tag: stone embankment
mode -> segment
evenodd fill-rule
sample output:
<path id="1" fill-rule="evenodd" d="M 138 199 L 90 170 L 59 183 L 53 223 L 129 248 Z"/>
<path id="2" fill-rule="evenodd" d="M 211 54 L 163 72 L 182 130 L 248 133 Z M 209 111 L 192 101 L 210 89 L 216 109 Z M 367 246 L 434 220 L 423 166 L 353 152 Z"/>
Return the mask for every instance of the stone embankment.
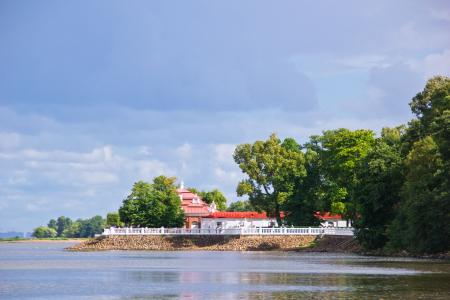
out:
<path id="1" fill-rule="evenodd" d="M 69 250 L 78 251 L 113 250 L 153 250 L 162 251 L 185 250 L 241 251 L 284 250 L 294 250 L 309 247 L 315 240 L 317 236 L 307 235 L 259 236 L 225 236 L 203 235 L 179 236 L 171 236 L 149 235 L 141 236 L 137 235 L 133 236 L 104 236 L 86 241 L 69 248 Z"/>

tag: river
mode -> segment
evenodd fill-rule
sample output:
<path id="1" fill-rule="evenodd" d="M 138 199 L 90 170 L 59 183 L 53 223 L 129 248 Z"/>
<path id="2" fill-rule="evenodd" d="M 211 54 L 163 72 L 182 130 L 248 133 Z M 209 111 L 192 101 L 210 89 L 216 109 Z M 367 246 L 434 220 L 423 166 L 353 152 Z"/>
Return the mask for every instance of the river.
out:
<path id="1" fill-rule="evenodd" d="M 35 242 L 7 243 L 3 241 L 0 245 L 0 299 L 223 299 L 427 299 L 450 299 L 450 261 L 401 258 L 371 257 L 343 254 L 280 252 L 205 252 L 201 251 L 181 252 L 110 251 L 106 252 L 69 252 L 64 250 L 71 243 Z"/>

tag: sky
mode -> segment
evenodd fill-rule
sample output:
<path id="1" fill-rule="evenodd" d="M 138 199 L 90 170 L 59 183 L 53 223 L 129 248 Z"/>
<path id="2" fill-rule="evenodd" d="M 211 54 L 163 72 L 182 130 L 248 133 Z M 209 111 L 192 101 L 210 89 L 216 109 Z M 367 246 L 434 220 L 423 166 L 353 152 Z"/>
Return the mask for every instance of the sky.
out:
<path id="1" fill-rule="evenodd" d="M 450 4 L 446 1 L 385 0 L 373 1 L 350 0 L 338 1 L 198 1 L 116 1 L 112 0 L 96 1 L 26 1 L 0 0 L 0 231 L 29 231 L 63 214 L 72 218 L 85 218 L 117 210 L 137 180 L 149 181 L 157 175 L 175 176 L 187 186 L 208 190 L 216 188 L 224 192 L 230 202 L 238 200 L 234 189 L 243 175 L 231 157 L 236 145 L 266 139 L 271 133 L 305 142 L 310 135 L 341 127 L 379 131 L 383 127 L 404 124 L 413 117 L 408 105 L 412 97 L 422 90 L 427 79 L 435 75 L 450 75 Z"/>

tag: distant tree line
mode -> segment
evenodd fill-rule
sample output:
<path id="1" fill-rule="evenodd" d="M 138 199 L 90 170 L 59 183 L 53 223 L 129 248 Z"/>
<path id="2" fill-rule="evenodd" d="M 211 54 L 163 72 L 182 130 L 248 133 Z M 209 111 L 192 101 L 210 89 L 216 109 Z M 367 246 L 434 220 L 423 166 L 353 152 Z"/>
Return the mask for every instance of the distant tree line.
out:
<path id="1" fill-rule="evenodd" d="M 100 216 L 98 215 L 88 219 L 78 219 L 74 221 L 68 217 L 62 216 L 56 219 L 52 219 L 48 222 L 47 226 L 42 226 L 35 228 L 33 232 L 33 236 L 37 238 L 83 238 L 92 237 L 96 234 L 99 234 L 103 232 L 103 229 L 108 222 Z"/>
<path id="2" fill-rule="evenodd" d="M 322 135 L 312 136 L 302 146 L 290 137 L 282 141 L 274 134 L 265 141 L 257 141 L 252 144 L 237 145 L 233 158 L 247 177 L 237 185 L 237 195 L 247 196 L 252 207 L 273 214 L 281 223 L 280 212 L 286 212 L 285 222 L 294 225 L 317 225 L 318 221 L 313 215 L 315 211 L 329 211 L 343 215 L 347 219 L 353 220 L 358 238 L 365 249 L 389 252 L 407 251 L 414 254 L 444 252 L 450 250 L 450 188 L 449 184 L 450 126 L 450 78 L 437 76 L 429 80 L 424 89 L 412 99 L 410 106 L 416 117 L 407 124 L 392 128 L 383 128 L 380 136 L 376 137 L 373 131 L 365 129 L 358 130 L 340 129 L 324 131 Z"/>

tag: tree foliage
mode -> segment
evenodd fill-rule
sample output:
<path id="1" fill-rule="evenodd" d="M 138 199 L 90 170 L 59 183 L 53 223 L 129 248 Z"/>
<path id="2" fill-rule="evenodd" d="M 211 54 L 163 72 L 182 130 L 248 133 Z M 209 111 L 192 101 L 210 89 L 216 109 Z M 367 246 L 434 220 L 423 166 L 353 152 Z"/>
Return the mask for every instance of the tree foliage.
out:
<path id="1" fill-rule="evenodd" d="M 227 200 L 225 196 L 217 189 L 213 189 L 212 191 L 203 191 L 198 194 L 202 199 L 204 201 L 209 204 L 214 203 L 215 203 L 217 210 L 221 211 L 225 211 L 227 207 Z"/>
<path id="2" fill-rule="evenodd" d="M 259 210 L 263 210 L 276 216 L 278 223 L 281 224 L 280 212 L 286 201 L 294 193 L 295 183 L 307 174 L 304 165 L 304 154 L 299 150 L 299 146 L 293 148 L 291 140 L 286 141 L 283 145 L 276 135 L 272 134 L 267 141 L 257 141 L 252 144 L 242 144 L 237 146 L 234 153 L 234 159 L 242 171 L 248 176 L 238 184 L 237 191 L 238 196 L 247 195 L 252 206 Z"/>
<path id="3" fill-rule="evenodd" d="M 387 227 L 395 216 L 395 208 L 400 201 L 400 193 L 403 181 L 402 174 L 402 162 L 399 145 L 400 137 L 399 130 L 383 129 L 383 137 L 378 139 L 374 147 L 370 150 L 368 154 L 359 164 L 357 171 L 357 183 L 355 187 L 354 199 L 358 216 L 355 220 L 354 225 L 357 230 L 357 235 L 363 246 L 367 249 L 378 249 L 384 247 L 387 241 Z"/>
<path id="4" fill-rule="evenodd" d="M 120 218 L 126 225 L 145 227 L 181 227 L 184 222 L 184 214 L 181 208 L 181 201 L 176 191 L 176 187 L 174 184 L 176 178 L 172 177 L 159 176 L 154 178 L 152 183 L 148 183 L 141 181 L 135 183 L 129 196 L 124 200 L 122 205 L 119 210 Z"/>
<path id="5" fill-rule="evenodd" d="M 220 190 L 216 189 L 214 189 L 210 191 L 200 191 L 195 188 L 188 188 L 189 191 L 196 194 L 205 202 L 209 204 L 214 203 L 215 203 L 217 210 L 221 211 L 225 211 L 227 208 L 227 200 L 226 198 Z"/>
<path id="6" fill-rule="evenodd" d="M 450 78 L 439 76 L 429 80 L 424 89 L 413 98 L 410 104 L 412 111 L 417 117 L 407 124 L 392 128 L 383 128 L 378 139 L 371 130 L 357 130 L 341 129 L 324 131 L 322 135 L 311 136 L 308 142 L 301 146 L 293 139 L 289 138 L 281 142 L 274 134 L 267 140 L 238 146 L 233 157 L 247 177 L 237 186 L 237 195 L 247 195 L 251 203 L 256 209 L 278 214 L 281 209 L 286 213 L 286 223 L 298 225 L 314 225 L 319 222 L 313 217 L 314 211 L 329 211 L 340 214 L 354 222 L 358 238 L 365 249 L 373 250 L 382 249 L 392 251 L 406 250 L 412 253 L 432 253 L 448 251 L 450 247 L 450 173 Z"/>
<path id="7" fill-rule="evenodd" d="M 123 224 L 122 223 L 120 219 L 120 216 L 118 212 L 111 212 L 107 214 L 106 221 L 106 225 L 110 227 L 119 227 Z"/>
<path id="8" fill-rule="evenodd" d="M 234 212 L 255 211 L 255 209 L 248 200 L 240 200 L 238 201 L 232 202 L 227 209 L 227 211 Z"/>
<path id="9" fill-rule="evenodd" d="M 52 238 L 57 236 L 57 233 L 55 229 L 54 228 L 50 228 L 46 226 L 41 226 L 36 228 L 35 228 L 32 235 L 37 238 Z"/>

